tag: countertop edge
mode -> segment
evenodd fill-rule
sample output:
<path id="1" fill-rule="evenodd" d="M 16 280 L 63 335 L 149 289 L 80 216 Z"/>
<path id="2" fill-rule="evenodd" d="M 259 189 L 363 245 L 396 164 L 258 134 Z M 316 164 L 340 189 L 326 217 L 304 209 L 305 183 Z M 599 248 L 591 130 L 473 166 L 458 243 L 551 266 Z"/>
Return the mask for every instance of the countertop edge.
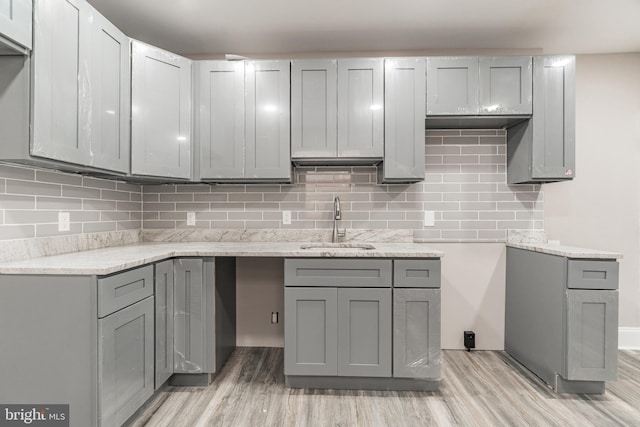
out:
<path id="1" fill-rule="evenodd" d="M 563 256 L 568 258 L 581 259 L 613 259 L 618 260 L 623 259 L 623 254 L 619 253 L 567 246 L 559 245 L 552 245 L 544 243 L 515 243 L 507 242 L 507 247 L 515 248 L 553 255 Z"/>

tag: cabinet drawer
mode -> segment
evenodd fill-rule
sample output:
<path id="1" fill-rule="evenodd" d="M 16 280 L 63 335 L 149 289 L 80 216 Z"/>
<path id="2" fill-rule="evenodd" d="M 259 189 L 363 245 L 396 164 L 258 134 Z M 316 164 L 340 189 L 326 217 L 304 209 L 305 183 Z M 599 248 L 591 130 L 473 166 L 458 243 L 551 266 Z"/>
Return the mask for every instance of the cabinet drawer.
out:
<path id="1" fill-rule="evenodd" d="M 619 264 L 616 261 L 579 260 L 570 260 L 568 262 L 568 288 L 577 289 L 618 289 Z"/>
<path id="2" fill-rule="evenodd" d="M 153 265 L 148 265 L 143 267 L 110 276 L 104 277 L 98 279 L 98 316 L 101 318 L 141 300 L 153 294 Z"/>
<path id="3" fill-rule="evenodd" d="M 413 259 L 411 260 L 394 260 L 394 274 L 393 283 L 394 287 L 427 288 L 440 288 L 441 278 L 441 273 L 440 260 L 432 259 L 425 259 L 419 260 Z"/>
<path id="4" fill-rule="evenodd" d="M 392 261 L 380 259 L 285 259 L 285 286 L 320 286 L 343 287 L 390 287 L 392 280 Z"/>

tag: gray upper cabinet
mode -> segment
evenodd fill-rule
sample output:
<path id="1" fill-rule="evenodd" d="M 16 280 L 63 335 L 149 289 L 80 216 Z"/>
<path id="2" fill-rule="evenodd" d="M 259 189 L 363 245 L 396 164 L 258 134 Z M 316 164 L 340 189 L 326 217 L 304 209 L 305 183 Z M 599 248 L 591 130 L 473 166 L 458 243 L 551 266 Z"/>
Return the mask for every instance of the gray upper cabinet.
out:
<path id="1" fill-rule="evenodd" d="M 478 85 L 479 81 L 478 70 L 478 57 L 428 57 L 427 62 L 426 78 L 427 82 L 427 115 L 478 115 Z"/>
<path id="2" fill-rule="evenodd" d="M 424 127 L 426 86 L 425 77 L 425 60 L 421 58 L 406 59 L 385 59 L 385 99 L 384 154 L 382 183 L 413 182 L 424 180 L 425 172 L 425 131 Z"/>
<path id="3" fill-rule="evenodd" d="M 90 99 L 89 122 L 81 126 L 81 136 L 89 140 L 90 153 L 89 165 L 98 168 L 125 173 L 130 171 L 130 92 L 131 88 L 130 57 L 130 39 L 94 9 L 91 14 L 91 46 L 89 68 L 89 85 L 83 89 Z"/>
<path id="4" fill-rule="evenodd" d="M 214 61 L 197 61 L 194 65 L 194 71 L 196 105 L 200 105 L 197 118 L 197 135 L 196 140 L 199 146 L 200 160 L 200 178 L 205 179 L 244 179 L 244 118 L 245 110 L 244 87 L 244 62 Z"/>
<path id="5" fill-rule="evenodd" d="M 300 158 L 323 158 L 327 159 L 337 157 L 337 100 L 338 96 L 337 83 L 337 60 L 293 60 L 291 66 L 291 155 L 294 160 Z"/>
<path id="6" fill-rule="evenodd" d="M 132 89 L 131 148 L 131 174 L 136 175 L 168 178 L 191 179 L 191 60 L 137 41 L 132 41 Z"/>
<path id="7" fill-rule="evenodd" d="M 287 182 L 291 180 L 290 129 L 290 61 L 255 61 L 246 63 L 245 81 L 246 99 L 245 133 L 246 137 L 245 177 L 249 180 L 264 180 L 283 181 Z"/>
<path id="8" fill-rule="evenodd" d="M 575 176 L 575 56 L 536 56 L 533 60 L 533 114 L 531 119 L 509 129 L 507 135 L 507 177 L 509 183 L 540 183 L 569 180 Z"/>
<path id="9" fill-rule="evenodd" d="M 528 56 L 515 56 L 513 57 L 480 57 L 479 62 L 479 114 L 486 115 L 521 114 L 532 114 L 532 58 Z"/>
<path id="10" fill-rule="evenodd" d="M 381 158 L 383 154 L 384 128 L 384 118 L 383 59 L 378 58 L 374 59 L 346 59 L 338 61 L 338 157 L 345 158 Z"/>
<path id="11" fill-rule="evenodd" d="M 19 57 L 2 57 L 3 75 L 0 82 L 0 108 L 3 136 L 8 142 L 0 147 L 0 157 L 4 160 L 40 165 L 64 170 L 124 174 L 129 172 L 130 128 L 130 40 L 84 0 L 39 0 L 34 2 L 34 20 L 39 24 L 33 28 L 34 48 L 30 59 L 23 60 Z"/>
<path id="12" fill-rule="evenodd" d="M 10 54 L 14 52 L 26 53 L 32 46 L 32 0 L 4 0 L 0 2 L 0 55 L 5 54 Z"/>
<path id="13" fill-rule="evenodd" d="M 530 56 L 507 56 L 503 57 L 435 57 L 427 58 L 427 115 L 443 115 L 447 116 L 464 115 L 480 115 L 484 116 L 501 115 L 532 115 L 532 60 Z"/>
<path id="14" fill-rule="evenodd" d="M 290 61 L 257 61 L 247 62 L 203 61 L 196 64 L 196 103 L 199 107 L 199 113 L 196 118 L 197 140 L 200 155 L 199 174 L 201 180 L 214 182 L 290 182 L 292 178 L 290 136 Z"/>
<path id="15" fill-rule="evenodd" d="M 35 7 L 34 21 L 38 23 L 34 32 L 34 50 L 32 58 L 33 74 L 32 140 L 31 155 L 82 165 L 89 164 L 90 152 L 87 139 L 81 136 L 84 127 L 89 121 L 88 113 L 90 102 L 85 91 L 89 83 L 85 63 L 91 56 L 91 33 L 89 19 L 91 8 L 84 0 L 39 0 L 34 3 Z"/>
<path id="16" fill-rule="evenodd" d="M 292 62 L 291 116 L 292 158 L 296 163 L 351 163 L 370 162 L 381 159 L 383 155 L 384 125 L 384 77 L 383 58 L 370 59 L 359 59 L 317 60 L 297 60 Z"/>

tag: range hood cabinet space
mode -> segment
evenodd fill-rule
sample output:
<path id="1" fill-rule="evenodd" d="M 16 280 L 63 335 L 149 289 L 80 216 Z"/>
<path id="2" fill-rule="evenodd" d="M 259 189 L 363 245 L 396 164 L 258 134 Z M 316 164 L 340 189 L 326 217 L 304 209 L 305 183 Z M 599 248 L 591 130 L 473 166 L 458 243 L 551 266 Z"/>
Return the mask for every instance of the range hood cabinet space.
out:
<path id="1" fill-rule="evenodd" d="M 426 116 L 425 121 L 425 129 L 508 129 L 530 119 L 531 115 L 490 116 L 484 116 L 478 115 L 476 116 Z"/>

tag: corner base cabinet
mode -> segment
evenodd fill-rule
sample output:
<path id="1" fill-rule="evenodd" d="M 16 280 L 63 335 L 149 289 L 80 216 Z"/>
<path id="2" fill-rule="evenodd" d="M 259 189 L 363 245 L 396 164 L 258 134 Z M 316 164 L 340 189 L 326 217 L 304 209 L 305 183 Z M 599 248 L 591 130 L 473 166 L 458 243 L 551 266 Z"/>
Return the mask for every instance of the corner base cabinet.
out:
<path id="1" fill-rule="evenodd" d="M 295 388 L 304 387 L 348 389 L 405 390 L 436 390 L 440 377 L 440 263 L 438 259 L 406 260 L 374 259 L 285 259 L 285 373 L 287 386 Z M 407 281 L 407 270 L 413 277 Z"/>
<path id="2" fill-rule="evenodd" d="M 559 393 L 579 393 L 604 394 L 606 381 L 612 381 L 617 379 L 618 326 L 618 264 L 616 260 L 588 259 L 575 259 L 509 247 L 507 252 L 506 302 L 505 325 L 505 350 Z"/>
<path id="3" fill-rule="evenodd" d="M 198 385 L 208 382 L 221 367 L 235 346 L 235 257 L 171 259 L 105 275 L 50 275 L 46 274 L 18 275 L 0 274 L 0 335 L 4 344 L 0 356 L 0 401 L 4 404 L 69 404 L 70 426 L 120 426 L 126 424 L 167 380 L 175 384 Z"/>

